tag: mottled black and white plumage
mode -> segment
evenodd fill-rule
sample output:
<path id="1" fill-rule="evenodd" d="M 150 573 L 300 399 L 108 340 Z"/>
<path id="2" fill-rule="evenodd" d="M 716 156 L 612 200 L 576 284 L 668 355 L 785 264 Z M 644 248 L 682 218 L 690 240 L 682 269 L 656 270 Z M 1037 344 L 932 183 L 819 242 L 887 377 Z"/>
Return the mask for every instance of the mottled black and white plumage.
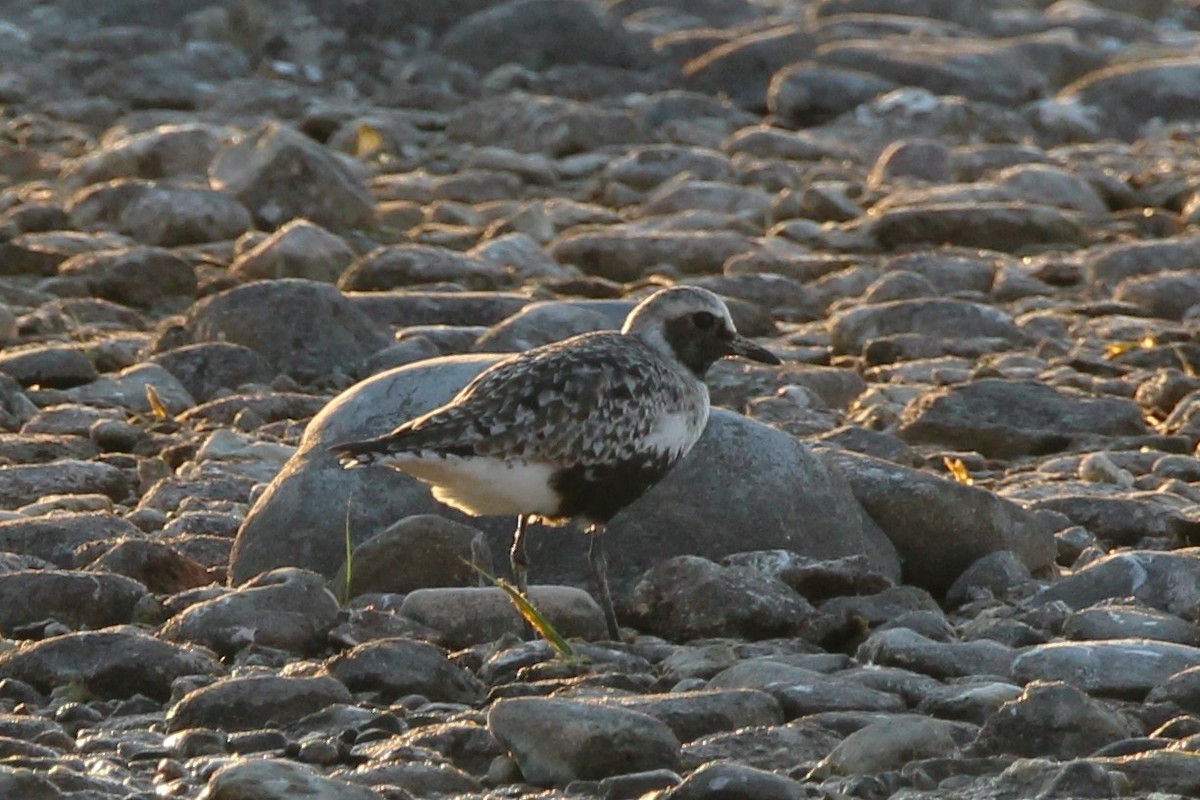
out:
<path id="1" fill-rule="evenodd" d="M 621 330 L 585 334 L 509 357 L 486 369 L 448 403 L 406 423 L 381 438 L 332 446 L 347 467 L 375 463 L 397 468 L 431 485 L 436 499 L 471 515 L 518 515 L 511 557 L 520 590 L 526 589 L 525 526 L 532 517 L 557 525 L 579 516 L 591 523 L 591 560 L 611 636 L 617 635 L 600 542 L 604 524 L 666 475 L 699 439 L 709 415 L 709 396 L 702 379 L 709 366 L 723 356 L 741 356 L 768 363 L 780 363 L 773 354 L 737 334 L 725 304 L 715 294 L 692 286 L 661 290 L 634 308 Z"/>

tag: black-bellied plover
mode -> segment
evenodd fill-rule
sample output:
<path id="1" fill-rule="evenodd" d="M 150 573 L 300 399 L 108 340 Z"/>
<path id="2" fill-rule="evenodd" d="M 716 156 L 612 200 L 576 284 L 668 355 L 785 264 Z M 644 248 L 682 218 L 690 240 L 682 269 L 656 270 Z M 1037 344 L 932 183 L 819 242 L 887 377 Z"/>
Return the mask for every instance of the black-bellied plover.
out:
<path id="1" fill-rule="evenodd" d="M 383 437 L 331 446 L 346 467 L 376 463 L 396 468 L 431 485 L 436 499 L 470 515 L 517 515 L 517 525 L 509 556 L 519 591 L 527 592 L 526 528 L 533 518 L 558 526 L 577 516 L 589 522 L 590 561 L 610 636 L 619 636 L 602 547 L 603 529 L 610 519 L 659 481 L 697 443 L 709 416 L 709 395 L 702 378 L 716 359 L 739 356 L 770 364 L 780 363 L 776 355 L 737 333 L 727 308 L 716 294 L 693 286 L 660 290 L 633 308 L 620 331 L 587 333 L 508 357 L 482 372 L 450 402 L 404 424 Z"/>

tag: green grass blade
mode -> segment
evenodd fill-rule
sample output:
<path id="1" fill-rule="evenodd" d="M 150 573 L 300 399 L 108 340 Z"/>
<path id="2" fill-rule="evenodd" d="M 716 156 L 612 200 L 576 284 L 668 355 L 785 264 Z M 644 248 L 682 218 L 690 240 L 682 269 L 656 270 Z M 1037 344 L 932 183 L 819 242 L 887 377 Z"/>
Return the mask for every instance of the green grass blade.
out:
<path id="1" fill-rule="evenodd" d="M 572 647 L 543 614 L 534 606 L 530 600 L 508 581 L 494 576 L 476 564 L 463 559 L 465 563 L 494 585 L 501 589 L 510 599 L 519 613 L 547 643 L 551 645 L 563 658 L 570 659 L 576 657 Z"/>
<path id="2" fill-rule="evenodd" d="M 348 498 L 344 523 L 345 574 L 344 583 L 342 590 L 342 606 L 348 606 L 352 598 L 353 572 L 353 551 L 351 529 L 351 506 L 353 495 L 353 490 Z"/>

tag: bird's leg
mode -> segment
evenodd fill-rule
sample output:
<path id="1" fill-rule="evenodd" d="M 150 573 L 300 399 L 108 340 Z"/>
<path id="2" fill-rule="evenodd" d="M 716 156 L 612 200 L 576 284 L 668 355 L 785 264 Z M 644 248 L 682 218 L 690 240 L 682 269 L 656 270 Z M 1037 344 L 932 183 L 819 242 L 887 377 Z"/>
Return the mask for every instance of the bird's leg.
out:
<path id="1" fill-rule="evenodd" d="M 525 549 L 525 542 L 527 527 L 531 518 L 527 515 L 517 515 L 517 525 L 510 551 L 510 562 L 519 593 L 529 601 L 528 582 L 528 562 Z M 528 640 L 533 638 L 533 630 L 531 624 L 522 615 L 522 622 L 523 638 Z"/>
<path id="2" fill-rule="evenodd" d="M 525 540 L 527 527 L 529 519 L 527 515 L 518 515 L 517 520 L 517 525 L 510 551 L 510 562 L 518 590 L 524 596 L 528 597 L 528 584 L 527 580 L 528 564 L 525 549 Z"/>
<path id="3" fill-rule="evenodd" d="M 612 641 L 620 641 L 620 635 L 607 577 L 607 567 L 606 560 L 603 550 L 603 537 L 605 529 L 603 524 L 597 523 L 590 526 L 587 531 L 590 539 L 589 558 L 597 588 L 600 596 L 609 636 Z"/>

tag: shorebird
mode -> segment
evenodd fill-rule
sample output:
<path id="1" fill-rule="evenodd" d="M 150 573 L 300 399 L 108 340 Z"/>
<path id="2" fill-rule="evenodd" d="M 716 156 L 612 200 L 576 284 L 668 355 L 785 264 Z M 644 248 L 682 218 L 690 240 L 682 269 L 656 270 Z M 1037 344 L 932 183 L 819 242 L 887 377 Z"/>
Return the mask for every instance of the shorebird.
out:
<path id="1" fill-rule="evenodd" d="M 334 445 L 330 448 L 348 468 L 374 463 L 396 468 L 432 486 L 434 498 L 469 515 L 517 515 L 517 524 L 510 551 L 511 566 L 519 591 L 527 593 L 526 530 L 532 520 L 558 526 L 578 517 L 588 521 L 589 560 L 611 638 L 619 639 L 602 544 L 604 529 L 609 520 L 664 477 L 697 442 L 709 418 L 709 395 L 702 378 L 712 364 L 723 357 L 738 356 L 769 364 L 781 363 L 775 355 L 737 332 L 725 303 L 714 293 L 694 286 L 659 290 L 632 309 L 620 331 L 591 332 L 507 357 L 482 372 L 449 402 L 377 438 Z"/>

